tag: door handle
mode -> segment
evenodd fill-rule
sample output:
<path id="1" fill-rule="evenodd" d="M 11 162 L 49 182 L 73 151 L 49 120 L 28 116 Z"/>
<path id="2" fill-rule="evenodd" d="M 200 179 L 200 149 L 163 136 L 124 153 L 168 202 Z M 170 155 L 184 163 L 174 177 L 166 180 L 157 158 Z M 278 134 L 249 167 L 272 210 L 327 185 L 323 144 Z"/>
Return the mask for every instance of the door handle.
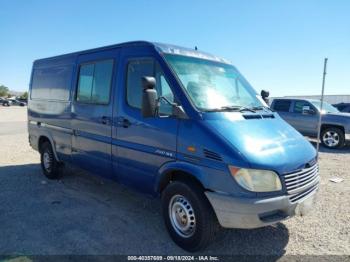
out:
<path id="1" fill-rule="evenodd" d="M 122 125 L 124 128 L 128 128 L 131 124 L 132 123 L 128 120 L 129 119 L 123 118 L 122 123 Z"/>
<path id="2" fill-rule="evenodd" d="M 118 117 L 118 122 L 117 120 L 118 126 L 122 127 L 127 128 L 132 124 L 131 121 L 124 117 Z"/>
<path id="3" fill-rule="evenodd" d="M 110 122 L 108 117 L 106 116 L 102 116 L 101 119 L 101 123 L 105 125 L 109 124 L 109 122 Z"/>

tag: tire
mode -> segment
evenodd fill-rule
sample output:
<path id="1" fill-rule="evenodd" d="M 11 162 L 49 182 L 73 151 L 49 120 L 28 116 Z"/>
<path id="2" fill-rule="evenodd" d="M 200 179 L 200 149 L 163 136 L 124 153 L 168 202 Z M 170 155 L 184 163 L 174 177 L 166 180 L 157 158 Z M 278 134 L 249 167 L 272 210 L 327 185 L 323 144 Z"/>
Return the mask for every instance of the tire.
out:
<path id="1" fill-rule="evenodd" d="M 340 148 L 344 146 L 345 142 L 345 138 L 344 133 L 340 128 L 334 127 L 328 127 L 323 130 L 322 129 L 321 137 L 321 141 L 324 146 L 328 148 L 334 149 L 335 148 Z"/>
<path id="2" fill-rule="evenodd" d="M 41 165 L 43 173 L 48 179 L 58 179 L 60 178 L 62 173 L 61 170 L 61 166 L 59 162 L 56 159 L 50 142 L 44 142 L 41 147 L 40 154 L 41 152 Z"/>
<path id="3" fill-rule="evenodd" d="M 213 241 L 218 230 L 219 226 L 216 216 L 209 202 L 200 186 L 193 182 L 173 181 L 164 190 L 161 197 L 162 205 L 162 211 L 165 224 L 169 234 L 175 243 L 183 249 L 187 251 L 194 252 L 204 248 Z M 181 231 L 181 228 L 184 224 L 189 227 L 185 230 Z M 176 226 L 180 224 L 180 228 Z M 184 217 L 185 214 L 186 220 Z"/>

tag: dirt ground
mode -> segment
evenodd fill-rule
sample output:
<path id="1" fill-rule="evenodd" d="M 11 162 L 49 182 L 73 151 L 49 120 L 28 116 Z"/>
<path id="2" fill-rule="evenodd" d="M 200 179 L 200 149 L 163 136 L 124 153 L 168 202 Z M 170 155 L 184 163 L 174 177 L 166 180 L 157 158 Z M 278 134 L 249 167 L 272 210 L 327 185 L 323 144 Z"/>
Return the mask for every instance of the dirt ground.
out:
<path id="1" fill-rule="evenodd" d="M 8 255 L 63 254 L 137 254 L 141 255 L 170 254 L 187 254 L 172 242 L 167 233 L 161 216 L 159 199 L 151 199 L 117 184 L 80 171 L 68 169 L 65 176 L 60 181 L 49 181 L 42 175 L 39 163 L 39 154 L 29 147 L 26 123 L 26 108 L 14 107 L 0 107 L 0 254 Z M 274 226 L 252 230 L 226 230 L 221 233 L 216 241 L 200 254 L 235 255 L 274 255 L 281 257 L 288 255 L 350 255 L 350 147 L 340 150 L 327 150 L 321 147 L 320 160 L 321 185 L 316 204 L 312 213 L 303 217 L 296 217 Z M 329 181 L 333 177 L 343 178 L 343 182 L 337 183 Z"/>

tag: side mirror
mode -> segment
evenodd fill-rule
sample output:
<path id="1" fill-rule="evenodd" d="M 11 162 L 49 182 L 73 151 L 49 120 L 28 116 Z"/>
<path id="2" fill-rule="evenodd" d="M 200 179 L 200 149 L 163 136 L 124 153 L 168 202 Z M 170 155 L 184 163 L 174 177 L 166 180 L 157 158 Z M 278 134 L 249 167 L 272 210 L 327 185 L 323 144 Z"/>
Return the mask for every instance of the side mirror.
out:
<path id="1" fill-rule="evenodd" d="M 309 107 L 311 106 L 303 106 L 302 109 L 302 114 L 305 115 L 311 115 L 315 114 L 315 111 L 311 108 Z"/>
<path id="2" fill-rule="evenodd" d="M 154 77 L 148 76 L 144 76 L 141 78 L 142 82 L 142 86 L 143 90 L 142 97 L 142 103 L 141 110 L 142 116 L 146 118 L 155 116 L 158 104 L 158 97 L 157 92 L 155 88 L 156 84 L 156 81 Z"/>
<path id="3" fill-rule="evenodd" d="M 178 118 L 183 119 L 188 119 L 188 118 L 187 114 L 186 114 L 181 106 L 177 105 L 174 104 L 172 107 L 172 114 Z"/>
<path id="4" fill-rule="evenodd" d="M 261 90 L 261 96 L 266 103 L 268 104 L 269 91 L 263 90 Z"/>

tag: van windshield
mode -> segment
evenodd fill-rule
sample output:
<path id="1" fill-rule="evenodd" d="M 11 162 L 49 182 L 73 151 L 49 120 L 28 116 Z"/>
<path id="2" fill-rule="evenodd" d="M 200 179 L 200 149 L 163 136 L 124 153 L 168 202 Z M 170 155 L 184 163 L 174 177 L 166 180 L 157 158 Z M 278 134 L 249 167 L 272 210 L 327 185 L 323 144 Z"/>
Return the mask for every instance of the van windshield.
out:
<path id="1" fill-rule="evenodd" d="M 216 62 L 192 57 L 166 54 L 165 57 L 167 61 L 176 73 L 187 93 L 196 107 L 202 111 L 222 111 L 231 110 L 252 109 L 267 106 L 259 98 L 255 91 L 250 85 L 233 66 L 226 64 Z"/>

